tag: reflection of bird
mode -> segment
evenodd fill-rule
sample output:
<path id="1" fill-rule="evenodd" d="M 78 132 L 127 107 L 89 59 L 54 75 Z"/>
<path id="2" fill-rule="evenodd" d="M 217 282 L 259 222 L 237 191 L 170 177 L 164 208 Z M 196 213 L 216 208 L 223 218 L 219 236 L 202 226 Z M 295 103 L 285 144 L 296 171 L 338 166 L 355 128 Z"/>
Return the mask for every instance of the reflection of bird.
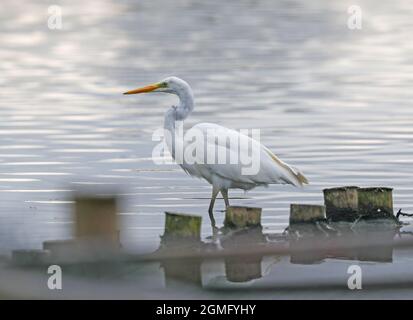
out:
<path id="1" fill-rule="evenodd" d="M 190 148 L 195 149 L 195 161 L 190 163 L 184 158 L 180 165 L 190 175 L 205 179 L 213 186 L 209 212 L 212 213 L 216 197 L 220 191 L 227 207 L 229 206 L 228 189 L 233 188 L 248 190 L 260 185 L 277 184 L 291 184 L 295 186 L 301 186 L 308 183 L 307 179 L 297 170 L 291 167 L 279 159 L 265 146 L 247 136 L 233 130 L 211 123 L 200 123 L 191 128 L 185 135 L 184 141 L 178 141 L 175 136 L 177 121 L 184 121 L 194 108 L 194 98 L 190 86 L 184 81 L 176 77 L 168 77 L 160 82 L 127 92 L 123 94 L 134 94 L 150 92 L 163 92 L 177 95 L 180 101 L 178 106 L 174 106 L 167 111 L 165 115 L 164 128 L 172 133 L 166 142 L 171 153 L 175 160 L 178 152 L 186 152 Z M 245 164 L 244 166 L 239 159 L 258 159 L 257 166 L 258 170 L 252 174 L 244 174 Z M 214 158 L 227 155 L 232 156 L 237 155 L 238 162 L 228 161 L 224 163 L 217 161 L 206 161 L 209 152 L 213 152 L 215 150 Z M 191 133 L 192 137 L 199 133 L 206 138 L 195 140 L 195 146 L 186 142 L 192 140 L 186 138 Z M 228 141 L 238 141 L 238 143 L 228 143 Z"/>

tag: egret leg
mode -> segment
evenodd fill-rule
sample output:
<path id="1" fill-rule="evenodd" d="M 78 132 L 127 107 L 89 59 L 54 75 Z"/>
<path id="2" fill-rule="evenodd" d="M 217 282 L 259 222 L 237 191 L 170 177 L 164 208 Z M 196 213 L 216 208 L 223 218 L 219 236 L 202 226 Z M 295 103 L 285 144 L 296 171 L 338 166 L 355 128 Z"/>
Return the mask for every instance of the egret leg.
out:
<path id="1" fill-rule="evenodd" d="M 229 206 L 230 206 L 228 196 L 228 189 L 221 189 L 221 193 L 224 199 L 226 208 Z"/>
<path id="2" fill-rule="evenodd" d="M 215 187 L 213 187 L 212 192 L 212 194 L 210 203 L 209 208 L 208 210 L 211 222 L 212 227 L 215 228 L 216 226 L 215 220 L 213 214 L 213 210 L 216 198 L 219 192 L 219 189 Z"/>
<path id="3" fill-rule="evenodd" d="M 213 213 L 214 204 L 217 196 L 219 192 L 219 189 L 215 187 L 213 187 L 212 192 L 211 200 L 208 212 L 210 218 L 213 235 L 214 239 L 217 235 L 217 231 L 216 222 Z"/>
<path id="4" fill-rule="evenodd" d="M 215 187 L 213 187 L 212 191 L 211 202 L 210 200 L 209 210 L 208 210 L 211 215 L 213 212 L 213 210 L 216 198 L 219 192 L 219 189 Z"/>

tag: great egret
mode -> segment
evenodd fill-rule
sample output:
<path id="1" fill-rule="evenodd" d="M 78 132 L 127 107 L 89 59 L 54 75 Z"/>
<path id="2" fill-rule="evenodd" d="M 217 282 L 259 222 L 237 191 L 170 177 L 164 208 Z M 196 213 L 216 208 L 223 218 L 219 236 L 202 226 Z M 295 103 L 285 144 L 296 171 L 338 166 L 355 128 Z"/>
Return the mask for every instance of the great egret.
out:
<path id="1" fill-rule="evenodd" d="M 259 154 L 259 171 L 251 175 L 242 174 L 242 163 L 206 163 L 206 161 L 198 161 L 194 163 L 188 163 L 184 161 L 180 165 L 189 175 L 204 179 L 212 185 L 212 194 L 209 209 L 210 216 L 212 214 L 216 197 L 220 191 L 227 207 L 229 206 L 228 189 L 235 188 L 249 190 L 257 186 L 266 186 L 270 184 L 290 184 L 298 187 L 309 182 L 302 173 L 279 159 L 267 148 L 257 141 L 236 131 L 211 123 L 200 123 L 190 129 L 203 133 L 207 138 L 209 132 L 213 131 L 232 139 L 246 142 L 247 146 L 228 144 L 225 139 L 206 139 L 204 147 L 206 151 L 214 149 L 219 153 L 240 153 L 241 157 L 247 151 Z M 159 82 L 123 93 L 126 94 L 135 94 L 153 92 L 163 92 L 177 95 L 179 99 L 179 106 L 173 106 L 165 113 L 164 128 L 172 133 L 172 139 L 165 139 L 173 157 L 177 148 L 187 149 L 187 144 L 175 141 L 176 122 L 185 120 L 194 108 L 194 98 L 192 90 L 188 83 L 178 77 L 169 77 Z"/>

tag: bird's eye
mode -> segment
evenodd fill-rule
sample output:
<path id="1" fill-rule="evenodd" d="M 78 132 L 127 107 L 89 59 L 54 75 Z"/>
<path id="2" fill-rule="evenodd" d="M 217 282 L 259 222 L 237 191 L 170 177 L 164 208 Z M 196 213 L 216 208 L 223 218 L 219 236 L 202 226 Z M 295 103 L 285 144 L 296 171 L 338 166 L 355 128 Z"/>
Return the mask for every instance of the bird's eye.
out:
<path id="1" fill-rule="evenodd" d="M 162 85 L 162 87 L 167 87 L 168 86 L 167 82 L 163 82 Z"/>

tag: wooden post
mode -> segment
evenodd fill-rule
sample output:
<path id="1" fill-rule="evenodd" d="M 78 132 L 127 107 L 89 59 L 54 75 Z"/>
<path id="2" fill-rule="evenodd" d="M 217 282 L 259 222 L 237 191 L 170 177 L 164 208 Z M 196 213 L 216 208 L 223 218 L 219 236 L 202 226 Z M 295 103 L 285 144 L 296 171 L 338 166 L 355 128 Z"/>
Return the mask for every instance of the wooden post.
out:
<path id="1" fill-rule="evenodd" d="M 165 212 L 165 231 L 162 239 L 171 239 L 182 240 L 187 239 L 200 241 L 201 226 L 202 222 L 202 217 L 193 215 L 182 214 L 169 212 Z"/>
<path id="2" fill-rule="evenodd" d="M 229 206 L 226 211 L 224 226 L 227 228 L 233 229 L 249 227 L 261 227 L 261 214 L 262 210 L 261 208 L 251 207 L 233 206 Z"/>
<path id="3" fill-rule="evenodd" d="M 321 205 L 296 204 L 290 204 L 290 223 L 308 223 L 318 221 L 322 221 L 326 219 L 326 213 L 325 206 Z"/>
<path id="4" fill-rule="evenodd" d="M 392 188 L 378 187 L 372 187 L 370 188 L 362 188 L 358 189 L 358 195 L 359 215 L 366 216 L 374 218 L 394 218 L 393 205 Z"/>
<path id="5" fill-rule="evenodd" d="M 44 241 L 43 248 L 50 251 L 50 255 L 52 262 L 69 263 L 85 261 L 96 261 L 105 260 L 118 255 L 120 246 L 117 219 L 117 213 L 116 198 L 76 197 L 74 217 L 75 222 L 74 239 L 64 240 Z"/>
<path id="6" fill-rule="evenodd" d="M 169 254 L 187 252 L 199 251 L 202 245 L 201 236 L 202 217 L 193 215 L 168 212 L 165 212 L 165 228 L 164 233 L 161 237 L 160 245 L 158 251 L 166 250 Z M 173 275 L 179 278 L 177 268 L 175 267 L 181 263 L 178 261 L 170 261 L 162 264 L 165 268 L 165 277 L 174 277 Z M 187 267 L 192 270 L 190 266 Z"/>
<path id="7" fill-rule="evenodd" d="M 117 204 L 115 198 L 76 197 L 75 212 L 75 220 L 76 222 L 75 235 L 77 239 L 95 239 L 107 241 L 115 243 L 119 243 L 119 235 L 117 219 Z"/>
<path id="8" fill-rule="evenodd" d="M 355 186 L 344 186 L 346 187 L 341 187 L 325 189 L 323 190 L 325 206 L 326 206 L 326 215 L 328 220 L 335 221 L 354 221 L 358 216 L 358 195 L 357 191 L 359 188 Z"/>

